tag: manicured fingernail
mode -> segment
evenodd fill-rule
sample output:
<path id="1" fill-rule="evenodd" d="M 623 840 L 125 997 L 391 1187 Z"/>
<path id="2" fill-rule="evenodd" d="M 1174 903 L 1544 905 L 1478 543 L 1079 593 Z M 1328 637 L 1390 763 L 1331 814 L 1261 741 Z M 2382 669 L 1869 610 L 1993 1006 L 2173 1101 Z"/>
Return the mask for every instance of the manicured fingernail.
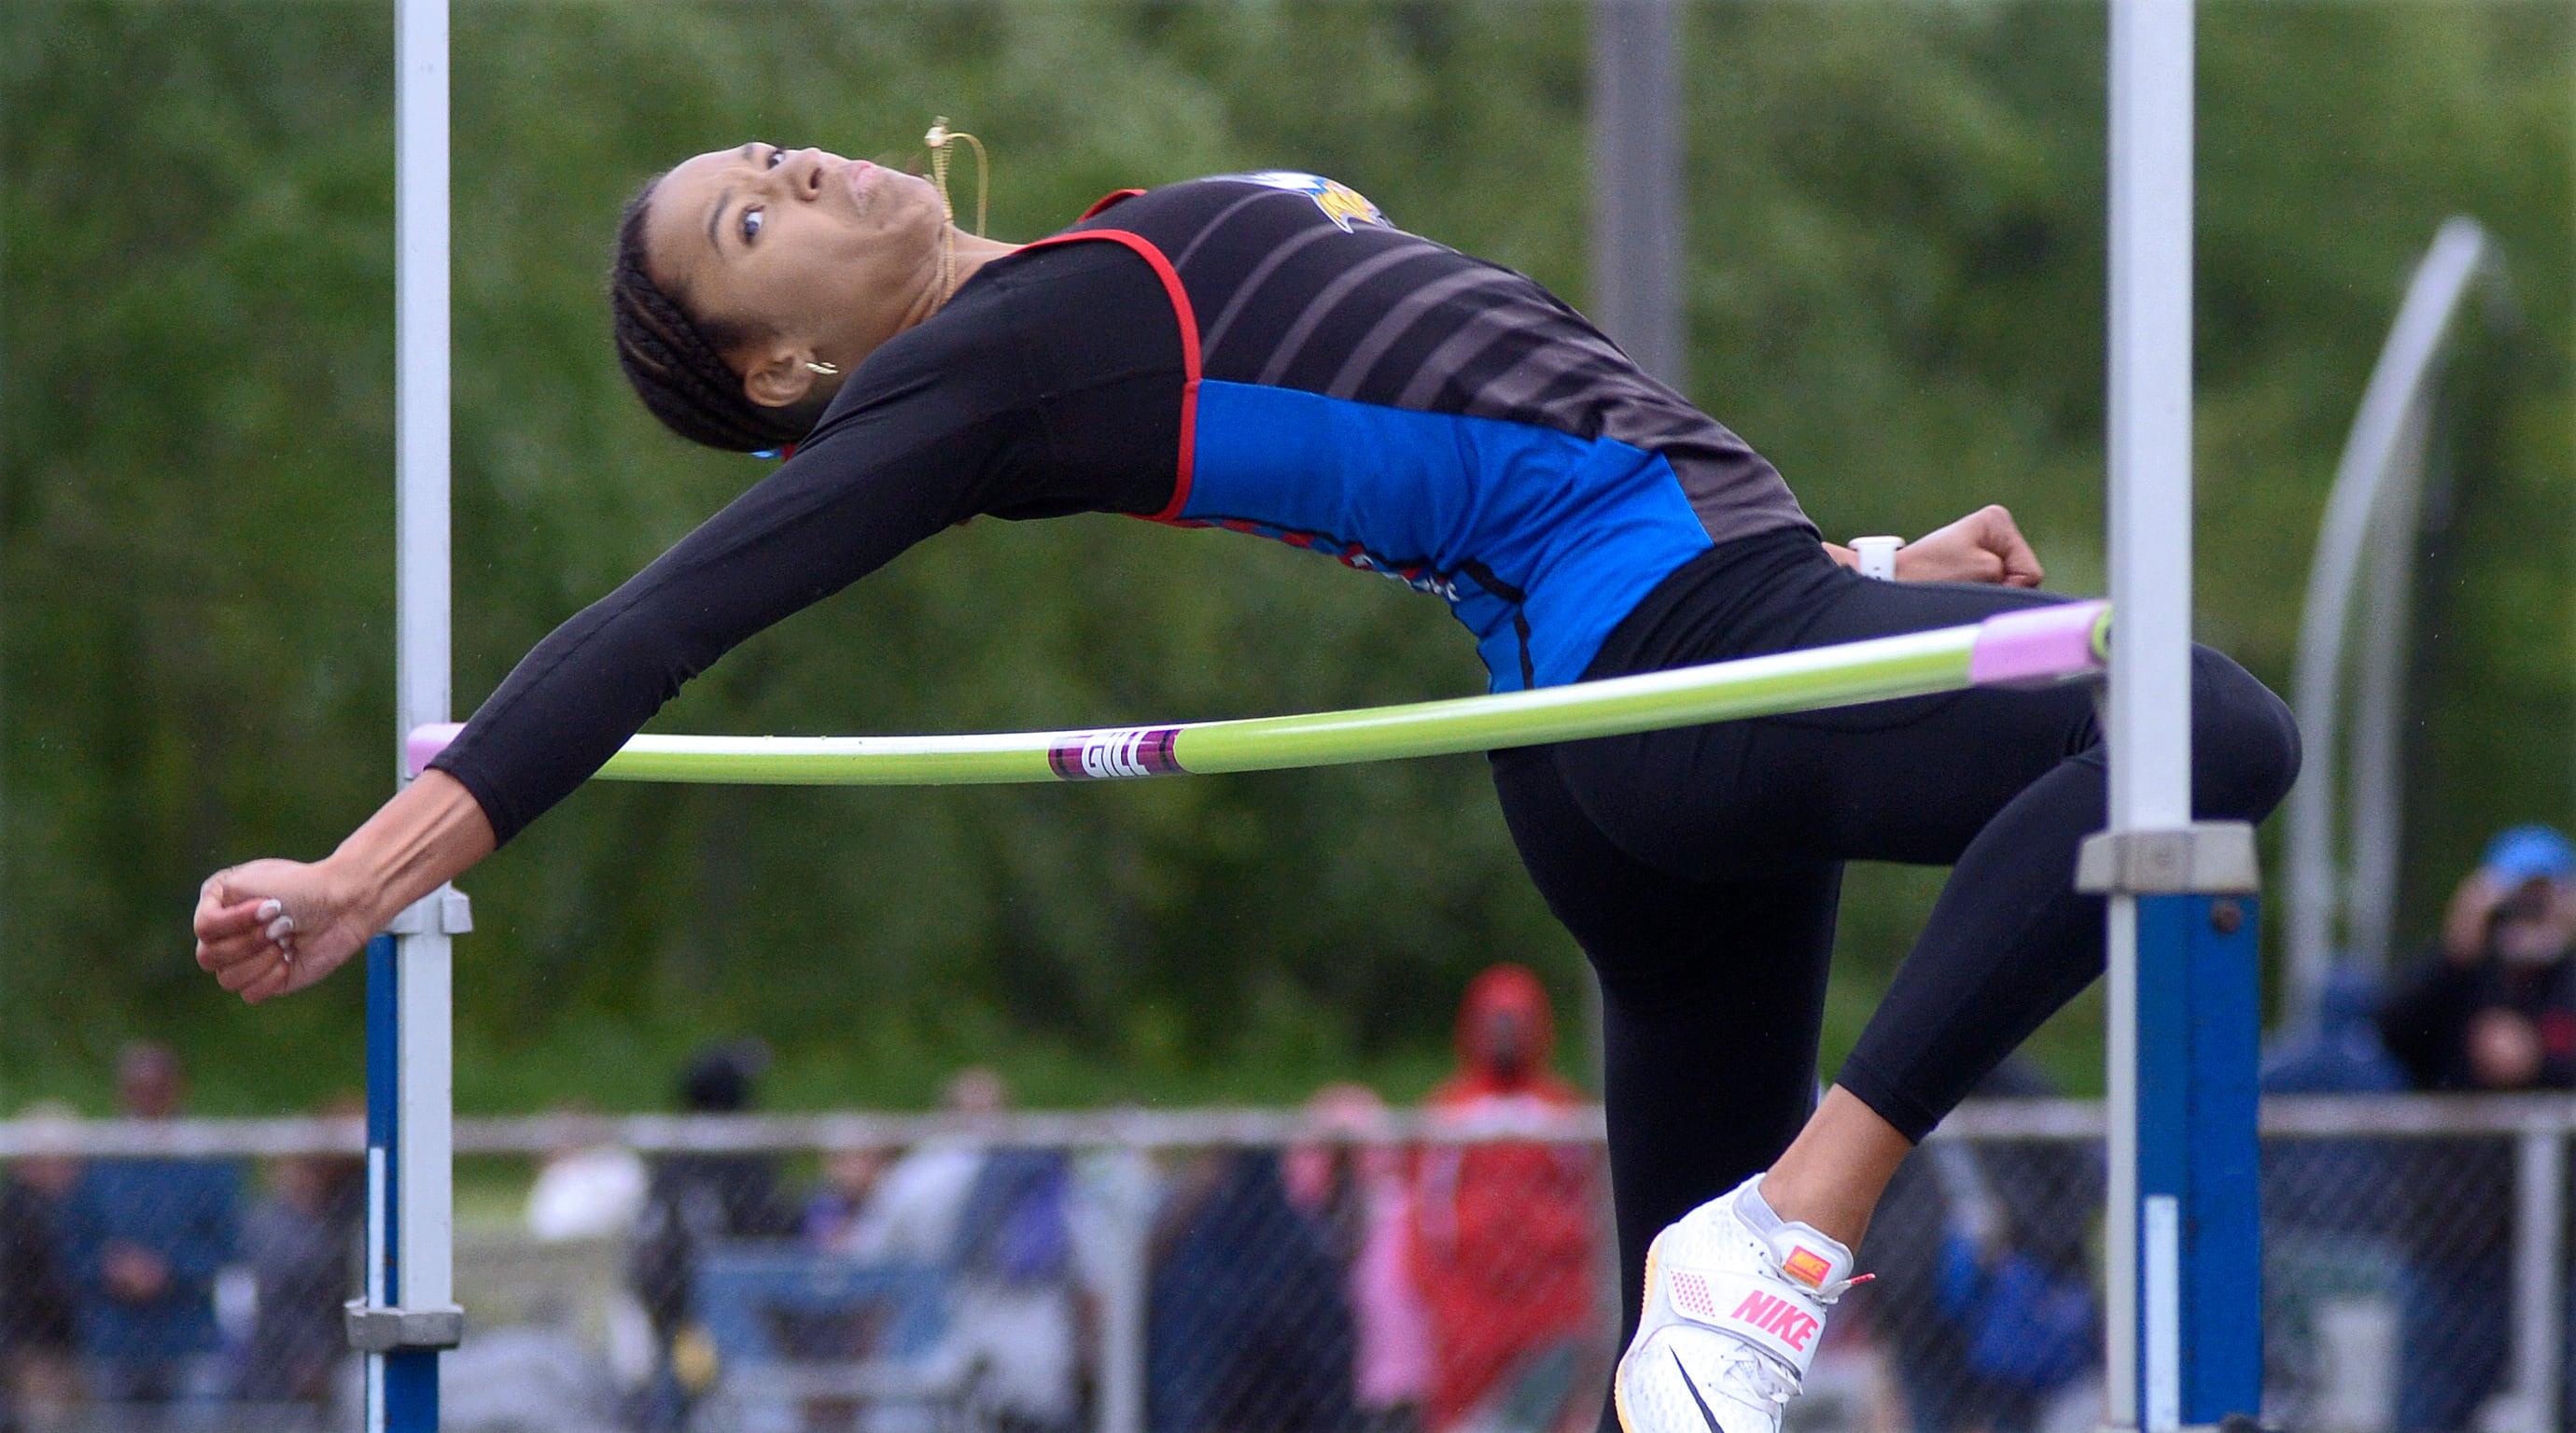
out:
<path id="1" fill-rule="evenodd" d="M 276 899 L 269 899 L 262 902 L 257 913 L 258 918 L 263 921 L 273 920 L 282 914 L 282 902 Z"/>
<path id="2" fill-rule="evenodd" d="M 266 932 L 272 941 L 283 941 L 295 932 L 296 924 L 291 916 L 279 915 L 267 925 Z"/>

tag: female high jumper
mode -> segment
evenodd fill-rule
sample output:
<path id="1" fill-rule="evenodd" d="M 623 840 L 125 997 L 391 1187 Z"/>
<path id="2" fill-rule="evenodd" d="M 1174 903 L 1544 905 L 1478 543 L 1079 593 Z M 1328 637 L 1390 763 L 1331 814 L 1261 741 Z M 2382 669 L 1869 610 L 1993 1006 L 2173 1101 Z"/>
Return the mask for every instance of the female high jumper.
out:
<path id="1" fill-rule="evenodd" d="M 645 406 L 682 437 L 733 451 L 794 447 L 784 463 L 649 566 L 538 644 L 427 771 L 317 864 L 261 859 L 209 877 L 195 915 L 198 963 L 252 1003 L 320 981 L 410 903 L 465 871 L 581 784 L 681 686 L 735 645 L 963 519 L 1106 512 L 1280 539 L 1442 597 L 1472 634 L 1499 692 L 1956 625 L 2042 602 L 2040 564 L 2004 509 L 1989 506 L 1898 551 L 1892 581 L 1862 575 L 1851 551 L 1822 541 L 1775 468 L 1528 278 L 1395 228 L 1347 186 L 1301 173 L 1237 174 L 1112 195 L 1066 230 L 1017 248 L 960 232 L 932 182 L 862 161 L 756 143 L 694 157 L 650 183 L 624 214 L 610 286 L 617 354 Z M 2105 756 L 2088 690 L 2066 687 L 1961 693 L 1492 753 L 1499 802 L 1531 877 L 1593 963 L 1602 989 L 1608 1137 L 1630 1333 L 1612 1404 L 1626 1433 L 1776 1433 L 1891 1172 L 1971 1086 L 2103 969 L 2102 904 L 2071 889 L 2078 843 L 2106 824 Z M 1819 1034 L 1842 862 L 1858 858 L 1956 869 L 1833 1087 L 1815 1097 Z M 2201 649 L 2193 662 L 2194 815 L 2258 821 L 2285 795 L 2299 763 L 2294 723 L 2280 701 L 2226 657 Z"/>

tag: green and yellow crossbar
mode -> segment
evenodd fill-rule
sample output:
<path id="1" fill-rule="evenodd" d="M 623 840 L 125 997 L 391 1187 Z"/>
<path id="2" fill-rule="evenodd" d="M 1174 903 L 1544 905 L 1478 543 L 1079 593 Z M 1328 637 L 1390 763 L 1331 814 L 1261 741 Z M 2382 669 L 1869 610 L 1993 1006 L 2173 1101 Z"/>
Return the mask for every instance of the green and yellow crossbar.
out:
<path id="1" fill-rule="evenodd" d="M 1085 730 L 975 734 L 841 737 L 636 736 L 597 775 L 612 780 L 772 785 L 947 785 L 1066 781 L 1277 770 L 1481 751 L 1836 707 L 1990 686 L 2042 684 L 2099 673 L 2107 663 L 2109 604 L 2095 601 L 2027 608 L 1968 625 L 1533 690 L 1333 712 Z M 415 774 L 463 728 L 445 723 L 416 729 L 407 748 Z"/>

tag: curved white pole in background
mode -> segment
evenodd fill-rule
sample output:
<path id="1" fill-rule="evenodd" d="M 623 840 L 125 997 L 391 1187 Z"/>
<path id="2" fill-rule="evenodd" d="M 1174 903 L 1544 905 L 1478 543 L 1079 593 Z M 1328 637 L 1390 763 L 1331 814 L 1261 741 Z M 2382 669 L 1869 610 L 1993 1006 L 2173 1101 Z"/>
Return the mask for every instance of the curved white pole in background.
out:
<path id="1" fill-rule="evenodd" d="M 2354 419 L 2319 532 L 2309 574 L 2292 692 L 2309 768 L 2290 796 L 2286 832 L 2289 1018 L 2312 1018 L 2323 985 L 2342 954 L 2375 969 L 2385 958 L 2398 852 L 2401 703 L 2430 411 L 2449 334 L 2479 275 L 2494 264 L 2491 242 L 2476 222 L 2458 216 L 2444 222 L 2417 268 Z M 2345 654 L 2364 577 L 2370 584 L 2361 678 L 2361 706 L 2347 768 L 2341 714 Z M 2348 769 L 2353 806 L 2348 876 L 2338 870 L 2335 832 L 2342 773 Z"/>

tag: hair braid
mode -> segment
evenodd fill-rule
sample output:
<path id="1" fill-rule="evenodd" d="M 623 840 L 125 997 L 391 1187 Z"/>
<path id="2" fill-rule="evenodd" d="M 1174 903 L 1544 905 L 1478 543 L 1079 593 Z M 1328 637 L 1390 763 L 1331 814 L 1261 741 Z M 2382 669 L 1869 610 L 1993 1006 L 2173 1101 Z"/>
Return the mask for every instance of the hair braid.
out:
<path id="1" fill-rule="evenodd" d="M 722 355 L 744 336 L 695 317 L 651 276 L 645 264 L 644 220 L 659 175 L 630 200 L 623 211 L 609 281 L 613 339 L 623 374 L 644 404 L 666 427 L 690 441 L 730 451 L 757 452 L 793 444 L 805 429 L 786 409 L 764 408 L 751 402 L 743 389 L 743 377 Z"/>

